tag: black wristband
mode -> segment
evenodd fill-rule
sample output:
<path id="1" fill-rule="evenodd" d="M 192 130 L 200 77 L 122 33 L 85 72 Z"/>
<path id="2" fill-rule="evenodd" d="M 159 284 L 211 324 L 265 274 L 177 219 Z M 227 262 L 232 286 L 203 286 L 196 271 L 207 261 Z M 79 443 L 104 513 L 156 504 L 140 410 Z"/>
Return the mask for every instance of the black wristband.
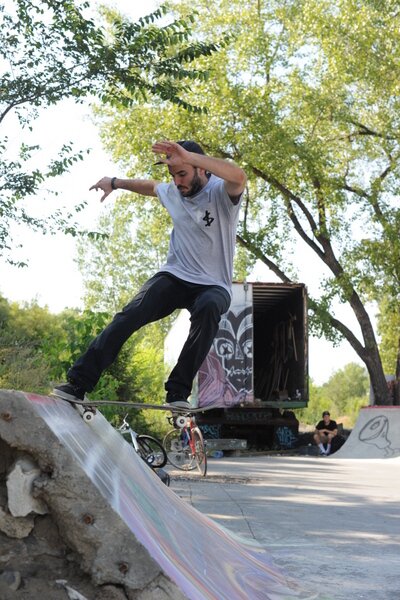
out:
<path id="1" fill-rule="evenodd" d="M 112 177 L 111 180 L 111 186 L 112 190 L 113 190 L 117 189 L 115 185 L 115 179 L 116 181 L 117 177 Z"/>

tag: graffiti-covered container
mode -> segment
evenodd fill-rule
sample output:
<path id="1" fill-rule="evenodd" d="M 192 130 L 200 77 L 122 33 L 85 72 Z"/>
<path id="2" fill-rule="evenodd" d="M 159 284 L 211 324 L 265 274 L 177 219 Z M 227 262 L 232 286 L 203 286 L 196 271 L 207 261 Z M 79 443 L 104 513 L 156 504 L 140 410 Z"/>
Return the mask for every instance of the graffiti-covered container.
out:
<path id="1" fill-rule="evenodd" d="M 253 313 L 251 289 L 250 285 L 234 285 L 232 301 L 228 312 L 222 316 L 217 334 L 210 350 L 198 373 L 197 405 L 201 407 L 212 406 L 226 408 L 242 404 L 253 403 L 254 399 L 253 378 Z"/>
<path id="2" fill-rule="evenodd" d="M 249 425 L 258 423 L 262 427 L 271 422 L 271 415 L 278 415 L 273 409 L 279 411 L 307 406 L 308 397 L 308 345 L 307 322 L 307 294 L 304 284 L 297 283 L 234 282 L 233 295 L 229 310 L 222 316 L 217 334 L 208 355 L 202 365 L 194 383 L 191 400 L 195 406 L 214 407 L 216 411 L 198 416 L 201 422 L 217 424 L 229 423 Z M 166 339 L 165 355 L 169 368 L 175 364 L 188 333 L 190 325 L 189 312 L 181 311 Z"/>

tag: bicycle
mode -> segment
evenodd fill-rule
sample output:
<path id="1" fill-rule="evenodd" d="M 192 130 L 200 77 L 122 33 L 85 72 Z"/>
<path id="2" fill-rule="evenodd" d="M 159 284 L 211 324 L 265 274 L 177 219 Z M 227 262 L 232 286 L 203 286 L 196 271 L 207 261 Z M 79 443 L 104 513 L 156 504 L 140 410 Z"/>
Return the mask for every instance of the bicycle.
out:
<path id="1" fill-rule="evenodd" d="M 151 468 L 156 469 L 162 468 L 166 465 L 168 458 L 165 449 L 160 441 L 150 435 L 142 434 L 138 434 L 132 429 L 127 420 L 127 415 L 125 415 L 122 424 L 116 429 L 124 437 L 129 436 L 129 441 L 139 455 Z"/>
<path id="2" fill-rule="evenodd" d="M 201 475 L 205 476 L 207 472 L 207 458 L 205 444 L 200 428 L 197 425 L 194 415 L 184 416 L 177 416 L 167 417 L 169 422 L 174 425 L 174 428 L 166 434 L 163 440 L 163 445 L 167 453 L 169 462 L 178 469 L 186 471 L 193 470 L 197 468 Z"/>

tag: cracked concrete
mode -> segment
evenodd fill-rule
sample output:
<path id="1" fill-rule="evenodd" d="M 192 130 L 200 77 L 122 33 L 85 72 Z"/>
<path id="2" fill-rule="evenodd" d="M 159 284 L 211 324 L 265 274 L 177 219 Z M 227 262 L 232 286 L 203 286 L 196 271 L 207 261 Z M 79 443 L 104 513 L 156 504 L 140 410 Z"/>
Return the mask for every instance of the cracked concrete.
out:
<path id="1" fill-rule="evenodd" d="M 184 599 L 183 595 L 164 573 L 116 513 L 111 508 L 81 469 L 20 392 L 1 390 L 0 396 L 0 596 L 2 600 L 48 598 L 59 600 L 80 596 L 88 600 L 156 600 Z M 45 505 L 48 514 L 43 514 Z"/>

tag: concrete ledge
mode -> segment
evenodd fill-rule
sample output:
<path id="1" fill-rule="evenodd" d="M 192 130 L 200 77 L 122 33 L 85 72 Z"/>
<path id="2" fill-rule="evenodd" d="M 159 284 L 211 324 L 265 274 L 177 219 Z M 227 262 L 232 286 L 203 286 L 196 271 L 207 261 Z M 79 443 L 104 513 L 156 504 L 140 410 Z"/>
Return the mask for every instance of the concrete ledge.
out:
<path id="1" fill-rule="evenodd" d="M 102 587 L 111 585 L 114 590 L 124 590 L 124 597 L 131 599 L 158 598 L 176 600 L 185 597 L 159 566 L 118 515 L 109 505 L 71 455 L 39 415 L 23 393 L 12 391 L 0 390 L 0 517 L 1 533 L 5 546 L 11 548 L 9 555 L 15 557 L 15 561 L 10 559 L 10 568 L 18 569 L 26 589 L 32 579 L 31 572 L 36 571 L 42 586 L 46 584 L 51 588 L 41 588 L 41 593 L 30 597 L 50 597 L 55 600 L 61 597 L 55 587 L 56 579 L 67 579 L 71 572 L 71 560 L 75 565 L 75 571 L 80 570 L 82 585 L 87 597 L 98 600 Z M 41 572 L 41 566 L 35 565 L 33 553 L 14 551 L 13 544 L 30 535 L 35 539 L 35 531 L 44 517 L 33 513 L 43 512 L 44 505 L 48 508 L 49 516 L 65 547 L 62 552 L 50 547 L 41 552 L 48 557 L 48 563 L 65 560 L 65 574 L 52 572 L 49 565 L 46 572 Z M 13 527 L 13 521 L 24 525 L 23 530 Z M 28 513 L 28 517 L 15 517 L 12 513 L 22 515 Z M 33 503 L 25 507 L 27 498 Z M 43 541 L 43 547 L 47 548 L 47 542 Z M 31 547 L 27 538 L 26 547 Z M 22 471 L 29 473 L 27 478 Z M 37 465 L 36 471 L 31 465 Z"/>
<path id="2" fill-rule="evenodd" d="M 218 450 L 222 450 L 226 451 L 233 450 L 247 450 L 247 440 L 243 439 L 226 439 L 220 438 L 222 439 L 209 439 L 205 440 L 207 449 L 207 451 Z"/>

